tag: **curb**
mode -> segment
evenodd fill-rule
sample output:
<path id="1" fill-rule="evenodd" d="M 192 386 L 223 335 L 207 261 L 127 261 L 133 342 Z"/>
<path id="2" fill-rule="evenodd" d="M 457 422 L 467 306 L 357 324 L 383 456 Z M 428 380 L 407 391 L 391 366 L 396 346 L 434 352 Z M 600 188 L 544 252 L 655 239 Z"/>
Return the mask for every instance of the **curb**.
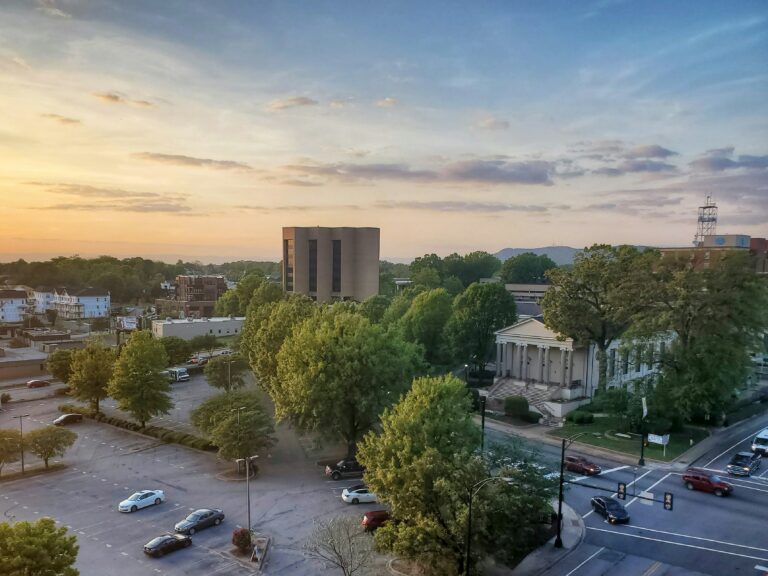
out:
<path id="1" fill-rule="evenodd" d="M 397 560 L 399 558 L 391 558 L 387 563 L 386 567 L 389 573 L 393 575 L 394 576 L 409 576 L 404 573 L 401 572 L 392 566 L 393 562 Z"/>

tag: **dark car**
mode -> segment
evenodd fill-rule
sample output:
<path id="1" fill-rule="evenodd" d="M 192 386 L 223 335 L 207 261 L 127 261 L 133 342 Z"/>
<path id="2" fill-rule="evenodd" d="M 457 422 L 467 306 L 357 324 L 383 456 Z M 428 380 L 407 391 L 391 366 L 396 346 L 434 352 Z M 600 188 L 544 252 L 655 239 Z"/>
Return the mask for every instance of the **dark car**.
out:
<path id="1" fill-rule="evenodd" d="M 374 511 L 369 511 L 364 514 L 361 524 L 366 532 L 372 532 L 385 523 L 390 519 L 390 513 L 386 510 L 372 510 Z"/>
<path id="2" fill-rule="evenodd" d="M 144 545 L 144 552 L 148 555 L 158 557 L 181 548 L 189 547 L 193 542 L 189 536 L 181 534 L 172 534 L 168 533 L 153 539 Z"/>
<path id="3" fill-rule="evenodd" d="M 601 467 L 581 456 L 565 456 L 565 466 L 566 470 L 585 475 L 597 475 L 601 473 Z"/>
<path id="4" fill-rule="evenodd" d="M 27 388 L 37 388 L 50 386 L 50 382 L 46 380 L 31 380 L 26 383 Z"/>
<path id="5" fill-rule="evenodd" d="M 182 521 L 177 523 L 174 528 L 176 532 L 191 535 L 200 530 L 206 528 L 213 526 L 218 526 L 223 520 L 225 516 L 221 509 L 200 509 L 191 513 Z"/>
<path id="6" fill-rule="evenodd" d="M 608 522 L 613 524 L 620 523 L 628 523 L 630 518 L 626 510 L 622 504 L 613 498 L 602 496 L 596 496 L 591 499 L 591 505 L 594 512 L 606 518 Z"/>
<path id="7" fill-rule="evenodd" d="M 326 466 L 325 472 L 326 476 L 330 476 L 334 480 L 338 480 L 345 477 L 358 477 L 362 475 L 364 471 L 364 467 L 358 463 L 356 459 L 352 458 L 348 458 L 340 461 L 333 465 Z"/>
<path id="8" fill-rule="evenodd" d="M 750 452 L 739 452 L 733 455 L 726 469 L 729 474 L 741 476 L 748 476 L 760 468 L 761 464 L 761 457 L 759 454 Z"/>
<path id="9" fill-rule="evenodd" d="M 717 496 L 724 496 L 732 494 L 733 490 L 733 486 L 725 481 L 717 475 L 705 470 L 694 468 L 690 468 L 683 474 L 682 479 L 686 486 L 690 490 L 699 490 L 713 493 Z"/>
<path id="10" fill-rule="evenodd" d="M 53 423 L 54 425 L 59 426 L 69 424 L 83 422 L 83 415 L 79 414 L 63 414 L 54 420 Z"/>

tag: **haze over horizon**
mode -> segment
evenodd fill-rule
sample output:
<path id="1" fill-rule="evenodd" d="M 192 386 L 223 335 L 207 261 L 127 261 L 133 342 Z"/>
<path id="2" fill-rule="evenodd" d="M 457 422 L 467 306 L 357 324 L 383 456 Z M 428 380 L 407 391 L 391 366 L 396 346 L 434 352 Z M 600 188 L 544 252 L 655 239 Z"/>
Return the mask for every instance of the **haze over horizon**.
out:
<path id="1" fill-rule="evenodd" d="M 622 0 L 579 2 L 485 2 L 471 7 L 459 2 L 395 2 L 367 5 L 235 1 L 215 4 L 203 1 L 11 0 L 0 7 L 0 148 L 0 261 L 79 255 L 141 256 L 169 261 L 279 260 L 282 226 L 374 226 L 382 228 L 381 258 L 402 260 L 425 254 L 557 245 L 579 247 L 599 243 L 674 246 L 690 245 L 696 227 L 696 209 L 711 194 L 719 207 L 719 232 L 768 237 L 768 7 L 763 1 L 636 4 Z"/>

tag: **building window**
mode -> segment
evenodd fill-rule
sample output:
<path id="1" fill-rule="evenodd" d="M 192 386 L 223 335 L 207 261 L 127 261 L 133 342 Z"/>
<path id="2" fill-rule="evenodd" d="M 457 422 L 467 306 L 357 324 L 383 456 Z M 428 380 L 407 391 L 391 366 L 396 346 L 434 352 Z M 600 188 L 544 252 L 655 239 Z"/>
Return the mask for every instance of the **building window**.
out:
<path id="1" fill-rule="evenodd" d="M 332 292 L 341 292 L 341 240 L 332 240 Z"/>
<path id="2" fill-rule="evenodd" d="M 284 275 L 285 289 L 292 292 L 294 288 L 293 279 L 293 274 L 295 262 L 294 239 L 284 239 Z"/>
<path id="3" fill-rule="evenodd" d="M 662 341 L 659 345 L 659 354 L 658 359 L 660 364 L 663 362 L 665 353 L 666 345 L 666 343 Z"/>
<path id="4" fill-rule="evenodd" d="M 629 371 L 629 351 L 624 351 L 622 354 L 622 373 L 626 375 Z"/>
<path id="5" fill-rule="evenodd" d="M 615 374 L 616 364 L 616 349 L 610 350 L 608 369 L 608 376 L 612 378 Z"/>
<path id="6" fill-rule="evenodd" d="M 309 292 L 317 292 L 317 239 L 310 239 L 308 242 L 309 253 L 308 258 L 309 271 L 308 269 L 309 285 Z"/>

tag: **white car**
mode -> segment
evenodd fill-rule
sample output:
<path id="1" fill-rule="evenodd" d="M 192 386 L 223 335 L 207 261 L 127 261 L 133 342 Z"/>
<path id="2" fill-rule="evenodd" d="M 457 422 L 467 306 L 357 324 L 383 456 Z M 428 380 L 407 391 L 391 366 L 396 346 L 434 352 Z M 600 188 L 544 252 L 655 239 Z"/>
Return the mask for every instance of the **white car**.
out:
<path id="1" fill-rule="evenodd" d="M 166 496 L 162 490 L 143 490 L 133 494 L 128 498 L 119 503 L 118 508 L 119 512 L 134 512 L 140 509 L 153 505 L 157 505 L 166 500 Z"/>
<path id="2" fill-rule="evenodd" d="M 347 503 L 355 504 L 362 503 L 372 503 L 377 502 L 377 498 L 375 494 L 369 491 L 365 485 L 359 484 L 347 488 L 342 491 L 342 500 Z"/>

